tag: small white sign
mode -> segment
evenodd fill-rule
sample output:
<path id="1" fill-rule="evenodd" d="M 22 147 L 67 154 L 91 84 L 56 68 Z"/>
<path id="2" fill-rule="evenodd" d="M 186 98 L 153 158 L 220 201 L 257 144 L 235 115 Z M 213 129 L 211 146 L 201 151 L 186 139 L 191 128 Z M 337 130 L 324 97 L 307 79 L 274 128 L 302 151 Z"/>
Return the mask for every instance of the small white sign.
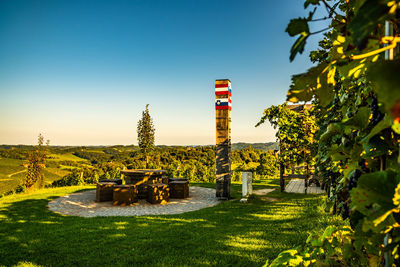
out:
<path id="1" fill-rule="evenodd" d="M 245 197 L 252 194 L 253 193 L 252 186 L 252 172 L 242 172 L 242 196 Z"/>

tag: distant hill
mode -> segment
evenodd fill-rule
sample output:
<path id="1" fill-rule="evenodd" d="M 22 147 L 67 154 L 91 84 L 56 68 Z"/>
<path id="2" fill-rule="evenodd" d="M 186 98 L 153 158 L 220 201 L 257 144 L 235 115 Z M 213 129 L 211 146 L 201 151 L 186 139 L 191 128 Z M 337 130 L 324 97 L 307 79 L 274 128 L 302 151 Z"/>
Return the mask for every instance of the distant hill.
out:
<path id="1" fill-rule="evenodd" d="M 138 146 L 132 145 L 125 146 L 121 145 L 103 146 L 99 145 L 97 146 L 50 146 L 50 150 L 54 153 L 70 153 L 83 150 L 90 150 L 90 152 L 104 152 L 104 150 L 108 150 L 104 153 L 109 153 L 110 149 L 116 150 L 118 152 L 129 152 L 133 151 L 138 150 Z M 250 147 L 264 151 L 273 150 L 279 150 L 279 143 L 275 142 L 259 143 L 248 143 L 241 142 L 237 143 L 232 143 L 232 150 L 241 150 Z M 0 145 L 0 149 L 7 150 L 17 150 L 25 152 L 26 156 L 29 151 L 35 149 L 35 146 L 31 145 Z M 176 147 L 174 148 L 185 147 L 203 147 L 204 145 L 179 146 L 175 145 L 170 146 L 168 145 L 158 145 L 155 147 L 163 148 Z M 214 146 L 212 145 L 206 145 L 209 146 Z"/>
<path id="2" fill-rule="evenodd" d="M 238 143 L 233 143 L 232 146 L 232 150 L 241 150 L 249 147 L 250 146 L 254 148 L 255 149 L 264 150 L 262 151 L 275 150 L 279 150 L 279 143 L 275 142 L 259 143 L 246 143 L 240 142 Z"/>

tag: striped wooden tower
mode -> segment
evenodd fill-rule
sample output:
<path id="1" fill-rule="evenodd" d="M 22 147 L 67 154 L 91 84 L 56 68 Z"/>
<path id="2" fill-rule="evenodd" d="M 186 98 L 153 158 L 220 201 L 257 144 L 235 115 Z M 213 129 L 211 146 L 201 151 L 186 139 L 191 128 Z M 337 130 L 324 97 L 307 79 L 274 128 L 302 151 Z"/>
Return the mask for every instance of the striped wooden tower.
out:
<path id="1" fill-rule="evenodd" d="M 216 98 L 215 102 L 216 112 L 216 197 L 219 199 L 230 199 L 231 169 L 231 83 L 229 79 L 223 79 L 221 80 L 216 80 L 215 85 L 215 92 Z"/>

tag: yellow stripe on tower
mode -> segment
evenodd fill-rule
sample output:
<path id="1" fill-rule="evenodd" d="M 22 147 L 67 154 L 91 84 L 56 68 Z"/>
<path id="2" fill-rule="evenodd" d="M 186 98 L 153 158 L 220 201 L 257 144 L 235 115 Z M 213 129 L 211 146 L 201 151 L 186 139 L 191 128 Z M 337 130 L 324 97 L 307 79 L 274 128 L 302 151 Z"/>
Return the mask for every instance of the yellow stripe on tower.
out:
<path id="1" fill-rule="evenodd" d="M 216 79 L 215 84 L 226 84 L 226 83 L 230 84 L 231 83 L 229 79 L 224 79 L 226 80 L 217 80 Z"/>

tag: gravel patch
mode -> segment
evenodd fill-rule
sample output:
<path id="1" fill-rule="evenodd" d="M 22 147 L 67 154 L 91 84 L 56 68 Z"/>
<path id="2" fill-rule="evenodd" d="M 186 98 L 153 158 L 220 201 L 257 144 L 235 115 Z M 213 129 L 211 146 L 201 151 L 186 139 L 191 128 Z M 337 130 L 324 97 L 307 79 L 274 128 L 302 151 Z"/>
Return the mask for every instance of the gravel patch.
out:
<path id="1" fill-rule="evenodd" d="M 163 205 L 159 204 L 151 204 L 143 199 L 131 206 L 113 206 L 111 202 L 95 202 L 96 196 L 96 190 L 92 190 L 79 193 L 76 193 L 60 197 L 49 202 L 48 207 L 51 211 L 64 215 L 68 215 L 84 217 L 111 216 L 133 216 L 156 215 L 179 214 L 217 205 L 219 202 L 216 197 L 216 190 L 208 188 L 189 186 L 189 198 L 183 199 L 171 199 L 168 203 Z"/>
<path id="2" fill-rule="evenodd" d="M 256 190 L 253 190 L 253 194 L 256 195 L 260 196 L 265 195 L 275 190 L 276 189 L 260 189 Z"/>

